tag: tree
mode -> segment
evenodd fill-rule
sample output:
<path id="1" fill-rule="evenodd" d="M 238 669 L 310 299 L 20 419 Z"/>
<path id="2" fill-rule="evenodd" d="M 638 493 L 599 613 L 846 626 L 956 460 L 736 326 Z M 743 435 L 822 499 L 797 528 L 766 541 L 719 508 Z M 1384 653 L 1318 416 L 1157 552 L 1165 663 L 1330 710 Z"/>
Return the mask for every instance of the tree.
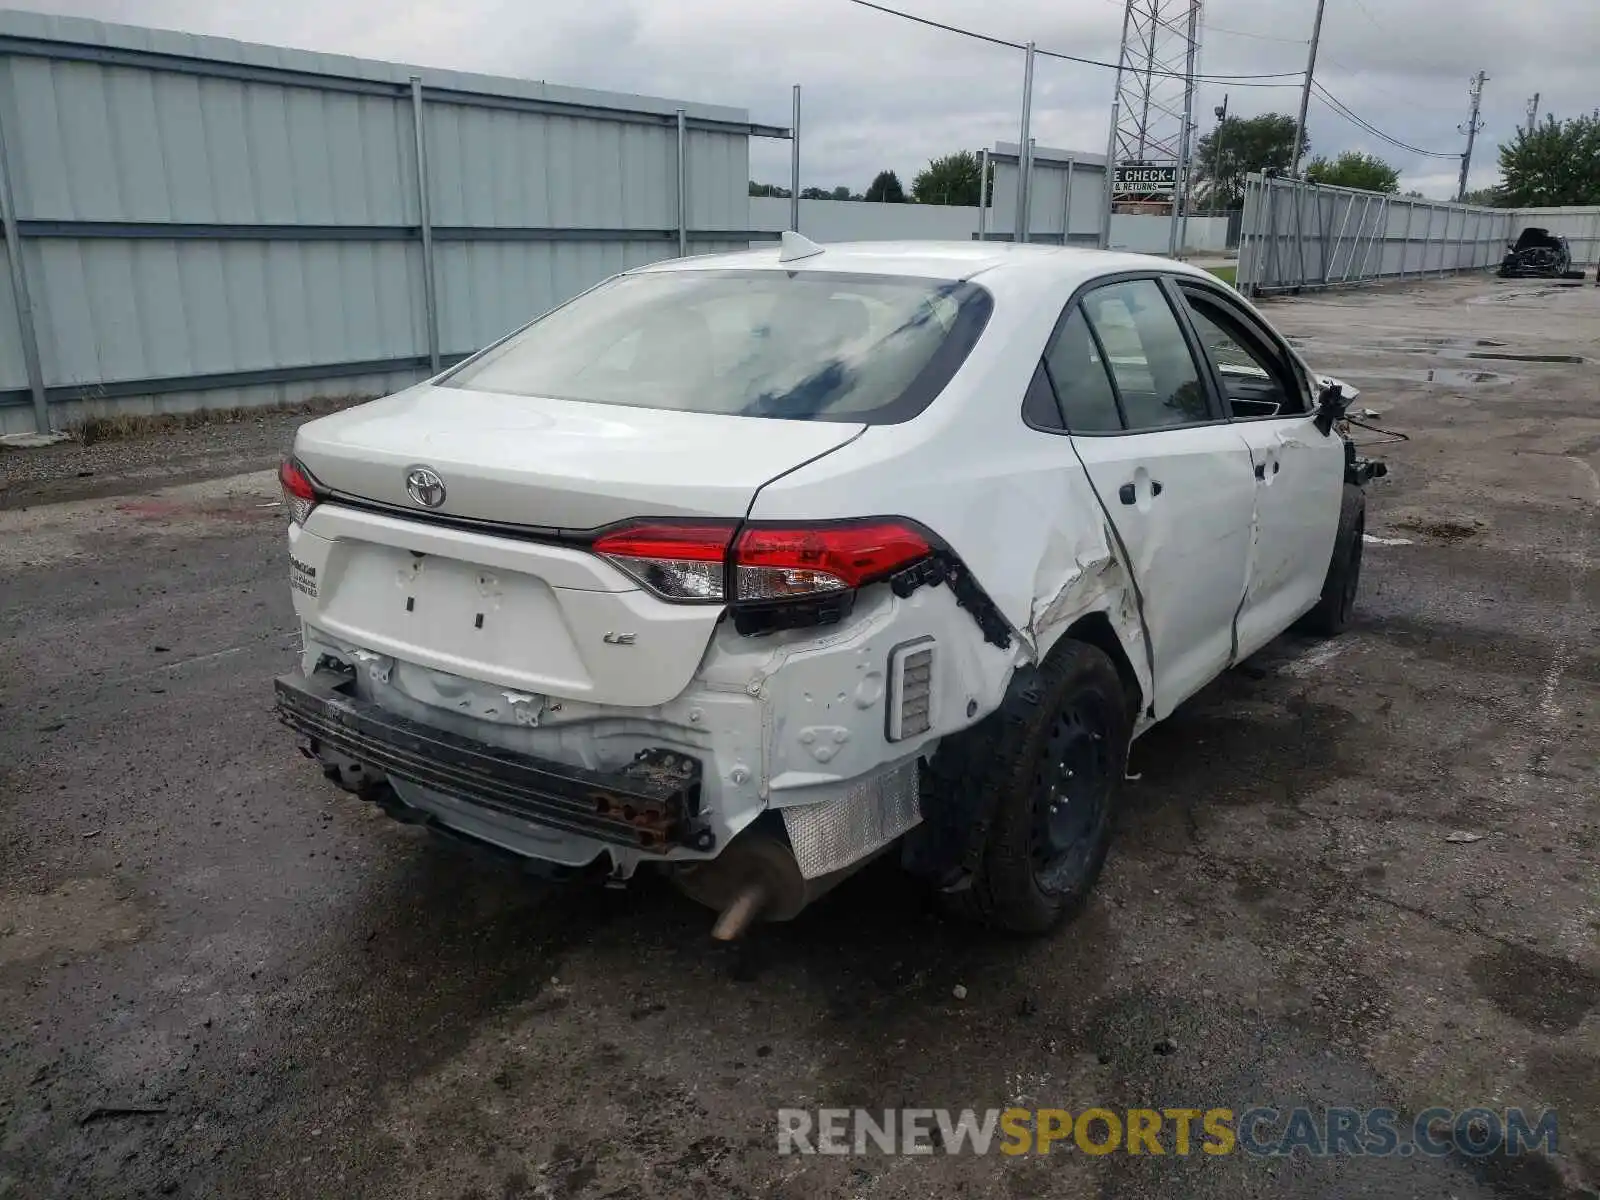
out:
<path id="1" fill-rule="evenodd" d="M 979 155 L 971 151 L 960 151 L 930 161 L 913 179 L 912 197 L 919 203 L 952 205 L 977 206 L 982 196 L 981 160 Z"/>
<path id="2" fill-rule="evenodd" d="M 801 199 L 822 200 L 831 198 L 831 194 L 826 190 L 822 188 L 813 186 L 802 189 L 801 194 Z"/>
<path id="3" fill-rule="evenodd" d="M 1600 110 L 1591 115 L 1560 122 L 1552 115 L 1530 135 L 1525 129 L 1519 130 L 1512 141 L 1499 147 L 1499 159 L 1503 178 L 1501 203 L 1509 207 L 1541 207 L 1600 204 Z"/>
<path id="4" fill-rule="evenodd" d="M 1500 188 L 1492 186 L 1468 191 L 1464 198 L 1464 202 L 1468 204 L 1489 207 L 1501 207 L 1505 206 L 1503 194 Z M 1421 197 L 1420 191 L 1416 196 Z"/>
<path id="5" fill-rule="evenodd" d="M 1251 118 L 1227 117 L 1211 132 L 1200 138 L 1195 151 L 1194 174 L 1207 204 L 1213 208 L 1236 208 L 1242 204 L 1244 176 L 1248 173 L 1272 170 L 1287 171 L 1292 165 L 1297 123 L 1293 116 L 1270 113 Z M 1302 155 L 1310 150 L 1310 139 L 1302 137 Z"/>
<path id="6" fill-rule="evenodd" d="M 1333 161 L 1320 157 L 1311 162 L 1305 173 L 1306 179 L 1311 182 L 1352 188 L 1392 195 L 1400 190 L 1398 171 L 1376 156 L 1353 150 L 1343 152 Z"/>
<path id="7" fill-rule="evenodd" d="M 904 203 L 907 198 L 896 173 L 891 170 L 885 170 L 878 173 L 865 193 L 865 200 L 871 202 Z"/>
<path id="8" fill-rule="evenodd" d="M 763 183 L 758 183 L 752 180 L 749 184 L 749 197 L 766 197 L 789 198 L 791 194 L 790 190 L 779 185 Z"/>

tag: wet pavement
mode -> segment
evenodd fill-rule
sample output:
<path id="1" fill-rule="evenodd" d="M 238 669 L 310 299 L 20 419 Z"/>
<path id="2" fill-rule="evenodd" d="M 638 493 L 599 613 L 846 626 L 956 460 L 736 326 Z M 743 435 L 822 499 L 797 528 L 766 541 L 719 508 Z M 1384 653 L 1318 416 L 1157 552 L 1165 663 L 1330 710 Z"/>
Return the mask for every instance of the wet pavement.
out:
<path id="1" fill-rule="evenodd" d="M 1080 920 L 1044 942 L 999 938 L 946 921 L 887 863 L 858 876 L 791 925 L 766 927 L 733 949 L 708 942 L 709 915 L 649 880 L 623 892 L 549 888 L 400 828 L 325 782 L 271 718 L 270 677 L 295 659 L 280 516 L 269 473 L 0 513 L 0 1197 L 124 1197 L 1033 1196 L 1578 1197 L 1600 1179 L 1600 577 L 1600 364 L 1497 359 L 1498 387 L 1443 377 L 1473 351 L 1599 358 L 1600 291 L 1472 279 L 1278 301 L 1267 309 L 1319 368 L 1360 386 L 1373 423 L 1411 436 L 1382 450 L 1394 473 L 1371 492 L 1365 577 L 1354 630 L 1327 644 L 1289 636 L 1230 673 L 1136 745 L 1119 838 L 1100 888 Z M 1434 1105 L 1558 1111 L 1561 1154 L 1517 1159 L 1092 1155 L 779 1157 L 777 1107 L 1391 1107 L 1408 1116 Z"/>

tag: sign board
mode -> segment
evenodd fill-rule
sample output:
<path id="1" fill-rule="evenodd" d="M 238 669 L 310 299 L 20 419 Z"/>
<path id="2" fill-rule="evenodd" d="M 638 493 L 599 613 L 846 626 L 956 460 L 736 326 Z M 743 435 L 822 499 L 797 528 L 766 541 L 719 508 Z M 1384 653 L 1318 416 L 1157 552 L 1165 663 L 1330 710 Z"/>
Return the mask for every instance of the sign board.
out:
<path id="1" fill-rule="evenodd" d="M 1132 199 L 1152 197 L 1170 197 L 1176 192 L 1178 168 L 1176 163 L 1155 163 L 1140 161 L 1128 161 L 1117 164 L 1114 172 L 1113 193 L 1115 199 Z"/>

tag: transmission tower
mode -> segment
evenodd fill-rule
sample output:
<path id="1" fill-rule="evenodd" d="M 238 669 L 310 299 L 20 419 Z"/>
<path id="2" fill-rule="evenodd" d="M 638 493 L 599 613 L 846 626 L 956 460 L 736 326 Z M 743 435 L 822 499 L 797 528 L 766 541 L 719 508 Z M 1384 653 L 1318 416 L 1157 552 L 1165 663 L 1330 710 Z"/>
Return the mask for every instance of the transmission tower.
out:
<path id="1" fill-rule="evenodd" d="M 1201 0 L 1126 0 L 1123 36 L 1118 68 L 1117 117 L 1114 139 L 1114 156 L 1118 164 L 1146 164 L 1152 167 L 1176 167 L 1183 158 L 1186 136 L 1185 104 L 1197 58 Z M 1145 197 L 1150 200 L 1171 201 L 1172 189 L 1152 187 Z M 1123 188 L 1124 198 L 1135 199 L 1136 187 Z"/>

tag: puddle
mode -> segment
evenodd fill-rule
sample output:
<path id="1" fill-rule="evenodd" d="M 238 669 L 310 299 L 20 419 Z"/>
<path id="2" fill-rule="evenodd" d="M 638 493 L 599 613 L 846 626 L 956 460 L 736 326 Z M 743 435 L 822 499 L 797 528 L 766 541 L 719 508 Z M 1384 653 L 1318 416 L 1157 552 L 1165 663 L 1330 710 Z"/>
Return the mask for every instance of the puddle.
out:
<path id="1" fill-rule="evenodd" d="M 1400 528 L 1415 531 L 1444 542 L 1460 542 L 1476 536 L 1480 531 L 1478 527 L 1448 520 L 1426 522 L 1407 521 L 1398 523 Z"/>
<path id="2" fill-rule="evenodd" d="M 1394 369 L 1356 367 L 1335 370 L 1331 373 L 1343 378 L 1348 376 L 1354 384 L 1363 379 L 1395 379 L 1459 387 L 1502 386 L 1515 382 L 1517 376 L 1485 370 L 1468 370 L 1448 368 L 1422 369 Z"/>
<path id="3" fill-rule="evenodd" d="M 1582 364 L 1586 361 L 1582 356 L 1564 354 L 1526 354 L 1506 352 L 1500 353 L 1478 352 L 1470 352 L 1465 356 L 1470 359 L 1543 363 Z"/>

